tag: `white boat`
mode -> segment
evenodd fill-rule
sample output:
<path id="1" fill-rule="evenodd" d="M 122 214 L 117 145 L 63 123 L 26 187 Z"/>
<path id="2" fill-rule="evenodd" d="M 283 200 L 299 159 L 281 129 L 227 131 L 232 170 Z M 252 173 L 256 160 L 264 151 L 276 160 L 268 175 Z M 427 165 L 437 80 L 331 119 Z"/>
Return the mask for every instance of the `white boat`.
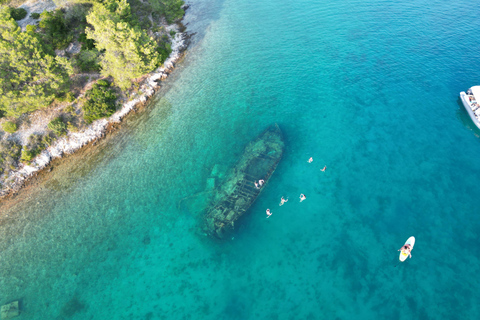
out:
<path id="1" fill-rule="evenodd" d="M 477 127 L 480 129 L 480 86 L 473 86 L 465 92 L 460 92 L 460 97 L 462 101 L 464 106 L 470 117 Z"/>

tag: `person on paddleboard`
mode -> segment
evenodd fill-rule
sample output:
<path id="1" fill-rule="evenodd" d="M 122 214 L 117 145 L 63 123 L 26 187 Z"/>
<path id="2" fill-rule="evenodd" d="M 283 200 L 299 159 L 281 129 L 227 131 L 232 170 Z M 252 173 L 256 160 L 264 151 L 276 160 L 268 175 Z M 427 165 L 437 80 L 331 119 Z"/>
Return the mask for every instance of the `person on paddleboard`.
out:
<path id="1" fill-rule="evenodd" d="M 411 259 L 412 255 L 411 257 L 411 245 L 409 244 L 405 244 L 402 248 L 397 251 L 402 251 L 403 253 L 408 254 L 408 255 Z"/>

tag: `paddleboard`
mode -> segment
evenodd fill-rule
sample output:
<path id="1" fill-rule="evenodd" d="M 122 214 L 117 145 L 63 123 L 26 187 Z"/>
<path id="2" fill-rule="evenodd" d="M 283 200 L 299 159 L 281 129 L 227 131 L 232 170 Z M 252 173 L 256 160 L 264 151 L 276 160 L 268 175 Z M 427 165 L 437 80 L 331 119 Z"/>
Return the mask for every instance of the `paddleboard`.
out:
<path id="1" fill-rule="evenodd" d="M 412 235 L 410 238 L 408 238 L 404 245 L 410 244 L 411 248 L 410 252 L 411 250 L 412 252 L 415 243 L 415 239 Z M 399 260 L 402 262 L 406 260 L 409 255 L 410 254 L 404 253 L 402 250 L 400 253 Z"/>

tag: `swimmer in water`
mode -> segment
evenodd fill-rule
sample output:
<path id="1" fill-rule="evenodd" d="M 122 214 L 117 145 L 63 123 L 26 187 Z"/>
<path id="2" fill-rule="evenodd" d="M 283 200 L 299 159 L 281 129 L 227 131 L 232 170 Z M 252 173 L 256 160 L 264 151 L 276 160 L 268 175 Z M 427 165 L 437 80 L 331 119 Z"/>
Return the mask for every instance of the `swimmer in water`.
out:
<path id="1" fill-rule="evenodd" d="M 268 209 L 266 210 L 267 218 L 268 218 L 272 215 L 272 211 L 271 213 L 270 209 Z"/>
<path id="2" fill-rule="evenodd" d="M 313 157 L 310 157 L 308 161 L 308 163 L 312 163 L 313 161 Z"/>
<path id="3" fill-rule="evenodd" d="M 281 197 L 281 201 L 279 205 L 280 206 L 281 206 L 286 202 L 288 202 L 288 199 L 284 199 L 284 197 Z"/>
<path id="4" fill-rule="evenodd" d="M 263 185 L 265 181 L 263 180 L 259 180 L 258 182 L 260 187 L 263 186 Z"/>
<path id="5" fill-rule="evenodd" d="M 303 194 L 301 194 L 300 197 L 300 202 L 304 201 L 306 198 L 307 197 Z"/>
<path id="6" fill-rule="evenodd" d="M 323 169 L 320 170 L 323 172 L 326 170 L 327 166 L 325 165 Z"/>

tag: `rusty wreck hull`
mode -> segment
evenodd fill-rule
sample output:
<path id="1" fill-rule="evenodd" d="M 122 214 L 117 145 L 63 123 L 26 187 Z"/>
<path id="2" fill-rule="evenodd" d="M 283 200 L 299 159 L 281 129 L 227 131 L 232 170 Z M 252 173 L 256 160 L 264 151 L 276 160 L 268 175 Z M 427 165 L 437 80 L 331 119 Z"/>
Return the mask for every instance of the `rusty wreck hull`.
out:
<path id="1" fill-rule="evenodd" d="M 225 183 L 220 186 L 210 208 L 205 216 L 205 223 L 204 228 L 206 233 L 217 238 L 225 238 L 228 233 L 234 229 L 235 223 L 250 207 L 264 188 L 272 174 L 275 170 L 283 155 L 284 147 L 283 135 L 279 127 L 275 124 L 270 127 L 266 130 L 255 140 L 248 144 L 241 158 L 230 174 Z M 261 179 L 265 180 L 264 185 L 259 189 L 256 188 L 254 182 Z"/>

